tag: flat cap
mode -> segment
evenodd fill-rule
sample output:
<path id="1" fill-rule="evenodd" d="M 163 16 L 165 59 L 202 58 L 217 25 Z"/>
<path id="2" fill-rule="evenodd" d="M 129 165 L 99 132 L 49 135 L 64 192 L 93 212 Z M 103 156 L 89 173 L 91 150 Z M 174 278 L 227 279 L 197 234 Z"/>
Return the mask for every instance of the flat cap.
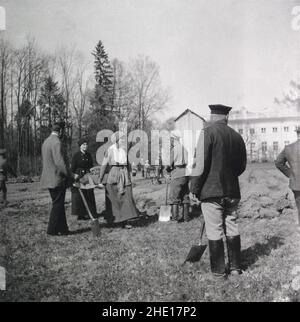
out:
<path id="1" fill-rule="evenodd" d="M 209 107 L 211 110 L 211 114 L 218 114 L 227 115 L 232 108 L 232 107 L 227 106 L 220 104 L 215 104 L 213 105 L 209 105 Z"/>

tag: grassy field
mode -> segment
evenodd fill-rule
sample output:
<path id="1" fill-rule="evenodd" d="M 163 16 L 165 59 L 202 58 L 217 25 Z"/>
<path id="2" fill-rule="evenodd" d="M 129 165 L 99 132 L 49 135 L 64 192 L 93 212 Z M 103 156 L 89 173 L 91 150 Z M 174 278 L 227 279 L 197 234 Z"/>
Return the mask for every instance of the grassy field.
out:
<path id="1" fill-rule="evenodd" d="M 48 193 L 41 190 L 38 183 L 8 184 L 10 207 L 1 210 L 0 223 L 0 265 L 7 269 L 7 291 L 0 291 L 0 301 L 198 301 L 299 301 L 300 257 L 300 235 L 296 230 L 297 217 L 293 198 L 287 186 L 287 179 L 276 170 L 272 164 L 250 164 L 240 179 L 242 192 L 242 197 L 239 213 L 239 220 L 242 242 L 242 260 L 244 272 L 241 276 L 222 281 L 215 280 L 210 273 L 208 249 L 204 254 L 200 262 L 182 265 L 191 246 L 199 241 L 200 215 L 194 208 L 194 217 L 188 223 L 157 222 L 159 206 L 164 202 L 165 185 L 153 185 L 148 181 L 136 179 L 134 183 L 134 195 L 139 209 L 150 217 L 136 223 L 134 229 L 109 228 L 102 222 L 101 237 L 93 238 L 88 222 L 79 222 L 70 215 L 70 192 L 67 193 L 66 204 L 68 224 L 74 235 L 58 237 L 50 237 L 45 234 L 49 215 L 50 201 Z M 104 191 L 96 190 L 97 205 L 99 214 L 104 208 Z"/>

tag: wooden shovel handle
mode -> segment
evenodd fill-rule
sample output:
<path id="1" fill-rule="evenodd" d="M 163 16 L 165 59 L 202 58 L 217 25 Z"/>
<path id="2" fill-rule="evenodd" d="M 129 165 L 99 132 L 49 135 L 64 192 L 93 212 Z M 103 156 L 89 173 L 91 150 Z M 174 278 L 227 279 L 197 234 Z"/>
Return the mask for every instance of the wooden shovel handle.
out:
<path id="1" fill-rule="evenodd" d="M 203 223 L 201 227 L 200 236 L 200 244 L 198 245 L 202 245 L 203 243 L 202 238 L 203 240 L 203 235 L 205 227 L 205 222 L 203 218 Z"/>
<path id="2" fill-rule="evenodd" d="M 167 182 L 166 188 L 166 192 L 165 205 L 167 205 L 168 196 L 168 192 L 169 182 Z"/>
<path id="3" fill-rule="evenodd" d="M 90 220 L 95 220 L 95 219 L 92 215 L 91 213 L 88 205 L 84 195 L 81 189 L 79 187 L 78 189 L 79 191 L 83 202 L 86 209 L 88 213 L 90 218 L 92 219 Z"/>

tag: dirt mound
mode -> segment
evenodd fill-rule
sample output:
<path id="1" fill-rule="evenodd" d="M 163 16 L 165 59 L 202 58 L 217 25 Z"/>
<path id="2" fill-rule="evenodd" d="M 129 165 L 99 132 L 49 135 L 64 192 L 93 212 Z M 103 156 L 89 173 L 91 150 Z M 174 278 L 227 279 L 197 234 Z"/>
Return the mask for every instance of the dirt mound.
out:
<path id="1" fill-rule="evenodd" d="M 239 209 L 238 211 L 241 218 L 251 218 L 255 219 L 264 218 L 272 218 L 289 214 L 293 211 L 294 206 L 289 193 L 286 193 L 287 185 L 284 181 L 282 175 L 276 171 L 276 169 L 265 170 L 261 169 L 253 169 L 248 175 L 242 178 L 241 183 L 241 193 L 242 197 Z"/>

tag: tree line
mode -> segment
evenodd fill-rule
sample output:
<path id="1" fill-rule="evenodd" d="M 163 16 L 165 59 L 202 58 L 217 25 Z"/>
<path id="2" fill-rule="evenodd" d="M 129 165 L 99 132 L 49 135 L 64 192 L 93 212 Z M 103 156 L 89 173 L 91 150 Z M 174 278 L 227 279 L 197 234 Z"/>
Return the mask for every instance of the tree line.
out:
<path id="1" fill-rule="evenodd" d="M 64 139 L 70 157 L 78 139 L 84 136 L 90 138 L 92 152 L 95 152 L 99 144 L 95 140 L 97 132 L 103 129 L 117 130 L 119 121 L 127 122 L 129 131 L 136 129 L 141 129 L 147 132 L 156 127 L 161 127 L 160 123 L 154 119 L 155 113 L 165 109 L 170 98 L 169 91 L 162 86 L 159 71 L 159 66 L 147 56 L 141 55 L 125 63 L 116 58 L 110 60 L 101 39 L 96 45 L 89 58 L 84 58 L 82 53 L 74 48 L 60 47 L 52 54 L 42 51 L 34 39 L 27 39 L 25 44 L 19 48 L 15 48 L 6 40 L 0 39 L 0 148 L 6 148 L 9 161 L 19 174 L 30 175 L 39 175 L 41 171 L 41 145 L 50 132 L 54 122 L 64 121 L 66 125 Z"/>

